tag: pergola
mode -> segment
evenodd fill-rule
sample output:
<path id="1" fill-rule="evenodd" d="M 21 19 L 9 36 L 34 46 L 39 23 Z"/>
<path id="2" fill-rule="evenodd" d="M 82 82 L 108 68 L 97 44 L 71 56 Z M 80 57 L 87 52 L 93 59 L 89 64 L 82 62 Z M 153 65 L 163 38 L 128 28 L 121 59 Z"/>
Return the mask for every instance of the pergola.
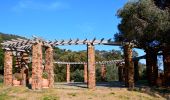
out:
<path id="1" fill-rule="evenodd" d="M 69 39 L 71 40 L 66 40 L 44 41 L 46 40 L 39 38 L 35 37 L 32 39 L 23 39 L 17 38 L 19 39 L 13 39 L 9 41 L 4 41 L 2 44 L 3 48 L 5 52 L 4 63 L 4 84 L 7 85 L 12 85 L 12 64 L 13 56 L 16 56 L 18 60 L 18 66 L 22 65 L 22 64 L 26 65 L 27 64 L 28 56 L 31 56 L 32 68 L 32 89 L 35 90 L 39 89 L 38 90 L 42 88 L 42 77 L 43 69 L 42 65 L 43 61 L 43 52 L 42 48 L 45 48 L 45 64 L 44 69 L 48 74 L 49 87 L 51 88 L 54 87 L 54 73 L 53 71 L 54 63 L 62 64 L 66 64 L 68 66 L 71 64 L 75 64 L 75 62 L 69 62 L 71 63 L 65 62 L 54 62 L 53 57 L 53 47 L 67 45 L 87 45 L 87 53 L 88 57 L 87 58 L 87 62 L 79 62 L 79 64 L 83 64 L 87 66 L 87 78 L 88 88 L 92 89 L 95 88 L 96 84 L 95 75 L 95 65 L 98 64 L 104 65 L 102 64 L 107 63 L 116 63 L 116 61 L 96 62 L 95 61 L 95 45 L 105 45 L 118 46 L 122 46 L 124 47 L 124 51 L 125 59 L 124 58 L 125 66 L 125 73 L 124 71 L 125 77 L 125 83 L 127 87 L 132 88 L 134 87 L 134 67 L 132 57 L 132 52 L 133 44 L 128 42 L 124 43 L 116 42 L 112 41 L 112 39 L 105 40 L 104 38 L 99 40 L 98 41 L 95 37 L 93 40 L 84 39 L 86 40 L 81 40 L 77 39 L 75 40 Z M 121 61 L 117 61 L 118 62 L 120 62 Z"/>

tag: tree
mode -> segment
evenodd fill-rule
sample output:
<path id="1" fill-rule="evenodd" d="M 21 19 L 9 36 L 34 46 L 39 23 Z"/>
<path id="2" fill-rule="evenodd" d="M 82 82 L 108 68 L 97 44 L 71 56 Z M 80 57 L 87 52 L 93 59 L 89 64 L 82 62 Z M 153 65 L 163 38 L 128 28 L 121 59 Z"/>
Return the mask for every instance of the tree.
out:
<path id="1" fill-rule="evenodd" d="M 157 7 L 152 0 L 140 0 L 137 2 L 128 2 L 122 9 L 118 11 L 118 17 L 122 18 L 121 19 L 121 23 L 118 26 L 120 32 L 115 35 L 115 40 L 119 41 L 128 42 L 132 42 L 139 48 L 140 48 L 144 49 L 146 53 L 147 66 L 149 80 L 151 80 L 154 84 L 156 81 L 156 79 L 158 75 L 157 60 L 157 53 L 159 50 L 163 42 L 160 42 L 165 39 L 162 39 L 163 34 L 167 33 L 167 29 L 168 31 L 170 27 L 169 14 L 168 10 L 163 10 Z M 154 71 L 149 71 L 152 70 Z M 152 72 L 154 73 L 149 73 Z"/>

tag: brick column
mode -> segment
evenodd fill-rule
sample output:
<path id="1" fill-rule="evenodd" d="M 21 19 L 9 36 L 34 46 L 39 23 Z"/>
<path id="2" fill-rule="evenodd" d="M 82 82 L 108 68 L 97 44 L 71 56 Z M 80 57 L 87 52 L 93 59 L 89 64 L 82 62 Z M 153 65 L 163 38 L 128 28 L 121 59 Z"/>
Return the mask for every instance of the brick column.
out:
<path id="1" fill-rule="evenodd" d="M 163 51 L 163 55 L 164 69 L 164 79 L 165 83 L 164 81 L 165 86 L 170 86 L 170 46 L 166 46 L 168 45 L 164 46 Z"/>
<path id="2" fill-rule="evenodd" d="M 157 58 L 157 50 L 153 49 L 149 49 L 145 51 L 146 53 L 146 65 L 147 75 L 148 81 L 150 86 L 152 86 L 156 85 L 156 81 L 158 77 L 158 73 Z"/>
<path id="3" fill-rule="evenodd" d="M 87 62 L 88 66 L 87 64 L 88 68 L 88 88 L 91 89 L 95 88 L 96 84 L 95 73 L 95 49 L 93 45 L 92 44 L 88 44 L 87 50 L 88 54 L 87 58 L 88 56 L 88 64 Z"/>
<path id="4" fill-rule="evenodd" d="M 22 67 L 21 70 L 21 72 L 20 72 L 22 76 L 23 80 L 22 78 L 21 84 L 22 86 L 26 86 L 26 82 L 27 78 L 26 73 L 25 73 L 27 69 L 24 67 Z"/>
<path id="5" fill-rule="evenodd" d="M 37 43 L 33 45 L 32 48 L 32 89 L 34 90 L 38 90 L 42 89 L 42 74 L 43 70 L 42 65 L 42 43 Z"/>
<path id="6" fill-rule="evenodd" d="M 125 83 L 125 84 L 129 89 L 133 89 L 134 87 L 134 67 L 132 59 L 132 45 L 128 44 L 125 44 L 124 49 L 125 64 L 125 69 L 126 67 L 125 71 L 126 69 Z"/>
<path id="7" fill-rule="evenodd" d="M 106 67 L 103 63 L 101 66 L 101 75 L 103 82 L 105 80 L 106 76 Z"/>
<path id="8" fill-rule="evenodd" d="M 139 71 L 138 60 L 134 61 L 134 69 L 135 73 L 134 77 L 135 81 L 138 81 L 139 79 Z"/>
<path id="9" fill-rule="evenodd" d="M 87 64 L 84 64 L 84 83 L 87 83 Z"/>
<path id="10" fill-rule="evenodd" d="M 67 64 L 66 69 L 66 80 L 68 84 L 70 81 L 70 64 Z"/>
<path id="11" fill-rule="evenodd" d="M 12 83 L 13 80 L 12 77 L 12 61 L 13 63 L 12 59 L 13 60 L 12 56 L 12 52 L 10 51 L 5 51 L 4 56 L 4 85 L 11 86 L 12 86 L 13 81 Z"/>
<path id="12" fill-rule="evenodd" d="M 46 47 L 45 56 L 45 70 L 48 74 L 49 87 L 52 88 L 54 87 L 54 70 L 53 66 L 54 68 L 53 61 L 53 48 L 52 47 L 48 47 L 47 49 Z"/>

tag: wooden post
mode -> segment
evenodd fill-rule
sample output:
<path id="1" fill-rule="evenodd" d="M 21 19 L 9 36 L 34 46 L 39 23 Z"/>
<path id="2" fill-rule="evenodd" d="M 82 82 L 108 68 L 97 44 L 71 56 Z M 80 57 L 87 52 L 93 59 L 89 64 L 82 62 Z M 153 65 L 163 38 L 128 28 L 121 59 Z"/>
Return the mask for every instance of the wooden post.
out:
<path id="1" fill-rule="evenodd" d="M 86 45 L 89 47 L 87 47 L 88 57 L 88 64 L 87 62 L 88 66 L 87 64 L 88 68 L 88 88 L 90 89 L 94 89 L 96 85 L 95 74 L 95 50 L 93 45 L 91 44 Z"/>
<path id="2" fill-rule="evenodd" d="M 12 55 L 12 51 L 5 51 L 4 58 L 4 85 L 8 86 L 12 86 L 13 81 L 12 83 L 13 80 L 12 77 L 12 64 L 13 60 L 12 62 L 13 58 Z"/>
<path id="3" fill-rule="evenodd" d="M 130 44 L 125 44 L 124 49 L 125 63 L 126 73 L 125 84 L 129 89 L 133 89 L 134 87 L 134 67 L 132 59 L 132 45 Z"/>
<path id="4" fill-rule="evenodd" d="M 101 76 L 103 81 L 105 81 L 106 75 L 106 67 L 103 63 L 101 66 Z"/>
<path id="5" fill-rule="evenodd" d="M 87 83 L 87 64 L 84 64 L 84 83 Z"/>
<path id="6" fill-rule="evenodd" d="M 45 56 L 45 70 L 48 74 L 49 87 L 52 88 L 54 87 L 54 70 L 53 66 L 54 68 L 53 61 L 53 48 L 52 47 L 48 47 L 47 49 L 46 47 Z"/>
<path id="7" fill-rule="evenodd" d="M 70 83 L 70 64 L 67 64 L 66 69 L 66 77 L 67 83 Z"/>
<path id="8" fill-rule="evenodd" d="M 32 89 L 35 90 L 41 90 L 42 88 L 42 74 L 43 70 L 42 65 L 42 43 L 40 42 L 37 43 L 32 46 Z"/>

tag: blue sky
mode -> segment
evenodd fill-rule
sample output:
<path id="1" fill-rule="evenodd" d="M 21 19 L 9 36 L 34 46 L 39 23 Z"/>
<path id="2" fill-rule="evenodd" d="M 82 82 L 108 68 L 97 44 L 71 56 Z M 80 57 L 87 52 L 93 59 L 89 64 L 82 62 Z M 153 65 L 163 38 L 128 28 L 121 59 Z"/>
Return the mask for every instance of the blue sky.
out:
<path id="1" fill-rule="evenodd" d="M 34 35 L 41 37 L 47 40 L 62 39 L 71 39 L 69 38 L 75 39 L 77 38 L 84 39 L 86 38 L 91 39 L 95 37 L 98 39 L 104 38 L 108 39 L 113 37 L 116 32 L 118 32 L 117 26 L 120 21 L 121 20 L 117 18 L 116 14 L 118 9 L 122 8 L 123 6 L 128 0 L 0 0 L 0 14 L 1 12 L 0 20 L 1 24 L 0 25 L 0 31 L 6 33 L 14 34 L 31 38 L 33 34 Z M 115 49 L 119 50 L 119 47 L 107 46 L 96 46 L 96 49 L 103 50 L 108 50 Z M 71 46 L 67 47 L 62 47 L 60 48 L 65 48 L 73 50 L 84 50 L 87 48 L 84 46 Z M 141 55 L 145 54 L 142 51 L 138 50 L 139 54 Z"/>

